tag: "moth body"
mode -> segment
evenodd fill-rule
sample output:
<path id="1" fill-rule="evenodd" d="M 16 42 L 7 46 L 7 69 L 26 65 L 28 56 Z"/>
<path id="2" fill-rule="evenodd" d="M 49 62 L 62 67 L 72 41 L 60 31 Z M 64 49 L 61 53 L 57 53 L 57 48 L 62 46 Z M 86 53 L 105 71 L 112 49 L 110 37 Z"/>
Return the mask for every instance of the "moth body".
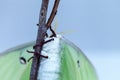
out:
<path id="1" fill-rule="evenodd" d="M 61 57 L 60 50 L 60 36 L 56 36 L 58 37 L 51 37 L 55 39 L 54 40 L 47 43 L 43 45 L 43 50 L 42 48 L 41 54 L 45 56 L 48 56 L 48 59 L 44 58 L 41 59 L 40 63 L 40 67 L 38 73 L 38 80 L 58 80 L 60 71 L 60 55 Z M 45 39 L 48 40 L 52 38 L 50 38 Z"/>

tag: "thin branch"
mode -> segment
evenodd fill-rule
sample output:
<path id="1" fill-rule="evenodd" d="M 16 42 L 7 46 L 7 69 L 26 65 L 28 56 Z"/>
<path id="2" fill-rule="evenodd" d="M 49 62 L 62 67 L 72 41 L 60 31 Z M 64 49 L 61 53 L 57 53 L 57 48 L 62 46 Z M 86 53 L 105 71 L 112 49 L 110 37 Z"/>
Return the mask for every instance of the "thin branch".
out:
<path id="1" fill-rule="evenodd" d="M 57 12 L 57 10 L 60 0 L 55 0 L 53 8 L 49 18 L 46 25 L 47 27 L 51 26 L 51 24 Z"/>
<path id="2" fill-rule="evenodd" d="M 37 47 L 36 46 L 35 51 L 36 53 L 40 53 L 38 54 L 34 54 L 34 55 L 31 68 L 30 76 L 30 80 L 37 80 L 38 71 L 40 64 L 40 56 L 42 48 L 43 42 L 44 44 L 44 39 L 47 29 L 45 26 L 46 19 L 47 11 L 49 0 L 42 0 L 42 4 L 39 17 L 39 23 L 38 27 L 39 25 L 38 31 L 36 43 L 36 45 L 41 45 Z"/>
<path id="3" fill-rule="evenodd" d="M 34 54 L 31 68 L 30 76 L 30 80 L 37 80 L 38 71 L 40 66 L 41 54 L 42 47 L 44 43 L 44 39 L 48 28 L 50 27 L 53 20 L 57 11 L 58 5 L 60 0 L 55 0 L 54 6 L 49 19 L 46 25 L 46 18 L 48 6 L 49 0 L 42 0 L 42 4 L 39 16 L 39 20 L 38 27 L 39 25 L 38 30 L 37 36 L 36 45 L 40 45 L 33 48 L 35 49 L 35 50 Z M 35 53 L 39 53 L 37 54 L 35 54 Z"/>

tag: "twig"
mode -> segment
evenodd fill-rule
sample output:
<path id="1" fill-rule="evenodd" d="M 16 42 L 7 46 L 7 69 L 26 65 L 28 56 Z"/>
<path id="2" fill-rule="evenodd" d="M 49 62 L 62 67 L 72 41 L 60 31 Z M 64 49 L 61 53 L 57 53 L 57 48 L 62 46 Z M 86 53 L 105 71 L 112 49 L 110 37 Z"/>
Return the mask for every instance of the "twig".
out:
<path id="1" fill-rule="evenodd" d="M 46 25 L 48 27 L 50 27 L 53 20 L 57 12 L 57 10 L 60 0 L 55 0 L 53 8 L 49 18 Z"/>
<path id="2" fill-rule="evenodd" d="M 35 48 L 35 52 L 40 54 L 34 54 L 34 55 L 31 68 L 30 76 L 30 80 L 37 80 L 38 71 L 40 64 L 40 56 L 42 48 L 42 47 L 44 40 L 44 39 L 47 29 L 45 26 L 46 19 L 47 11 L 49 0 L 42 0 L 42 4 L 39 17 L 39 23 L 38 27 L 39 25 L 38 31 L 36 43 L 36 45 L 40 45 L 40 46 Z"/>
<path id="3" fill-rule="evenodd" d="M 40 66 L 41 54 L 41 52 L 44 41 L 45 36 L 48 28 L 50 27 L 53 20 L 57 11 L 58 5 L 60 0 L 55 0 L 54 6 L 49 19 L 46 25 L 46 19 L 47 11 L 49 0 L 42 0 L 42 4 L 39 16 L 39 20 L 38 27 L 39 25 L 37 36 L 36 45 L 40 45 L 38 46 L 37 46 L 33 49 L 35 49 L 35 52 L 33 58 L 31 69 L 30 76 L 30 80 L 37 80 L 38 70 Z M 35 54 L 35 53 L 39 53 L 40 54 Z"/>

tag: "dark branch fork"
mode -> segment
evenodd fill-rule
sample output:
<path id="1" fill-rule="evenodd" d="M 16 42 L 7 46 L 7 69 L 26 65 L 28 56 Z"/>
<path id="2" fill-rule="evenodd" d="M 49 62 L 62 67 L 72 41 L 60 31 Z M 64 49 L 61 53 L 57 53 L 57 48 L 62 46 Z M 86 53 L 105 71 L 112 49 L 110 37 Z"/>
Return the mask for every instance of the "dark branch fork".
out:
<path id="1" fill-rule="evenodd" d="M 58 6 L 60 0 L 55 0 L 54 4 L 53 9 L 46 25 L 46 19 L 48 6 L 49 0 L 42 0 L 42 4 L 39 16 L 39 23 L 37 24 L 38 26 L 38 30 L 36 43 L 34 47 L 34 52 L 29 51 L 27 52 L 34 53 L 34 56 L 32 57 L 33 59 L 31 69 L 30 76 L 30 80 L 37 80 L 38 70 L 40 66 L 40 63 L 41 57 L 47 57 L 42 55 L 41 56 L 41 51 L 44 43 L 46 43 L 44 40 L 45 37 L 47 32 L 48 28 L 53 31 L 51 27 L 50 29 L 51 25 L 51 24 L 56 14 Z M 53 34 L 55 34 L 54 32 Z"/>

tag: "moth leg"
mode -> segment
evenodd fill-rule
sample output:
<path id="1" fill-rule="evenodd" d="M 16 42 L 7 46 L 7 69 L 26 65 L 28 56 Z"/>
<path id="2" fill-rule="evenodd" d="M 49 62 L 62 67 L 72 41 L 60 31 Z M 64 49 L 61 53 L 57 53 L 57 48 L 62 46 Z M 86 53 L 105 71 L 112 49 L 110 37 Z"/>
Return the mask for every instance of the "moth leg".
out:
<path id="1" fill-rule="evenodd" d="M 39 53 L 32 51 L 27 50 L 28 53 L 39 54 Z M 48 58 L 48 56 L 45 56 L 40 54 L 40 56 L 44 58 Z"/>
<path id="2" fill-rule="evenodd" d="M 26 61 L 28 62 L 35 57 L 33 56 L 31 57 Z"/>
<path id="3" fill-rule="evenodd" d="M 53 34 L 49 37 L 56 37 L 56 33 L 55 32 L 50 25 L 50 30 L 52 33 Z"/>
<path id="4" fill-rule="evenodd" d="M 54 40 L 54 38 L 53 38 L 51 39 L 50 39 L 44 42 L 43 44 L 45 44 Z"/>

